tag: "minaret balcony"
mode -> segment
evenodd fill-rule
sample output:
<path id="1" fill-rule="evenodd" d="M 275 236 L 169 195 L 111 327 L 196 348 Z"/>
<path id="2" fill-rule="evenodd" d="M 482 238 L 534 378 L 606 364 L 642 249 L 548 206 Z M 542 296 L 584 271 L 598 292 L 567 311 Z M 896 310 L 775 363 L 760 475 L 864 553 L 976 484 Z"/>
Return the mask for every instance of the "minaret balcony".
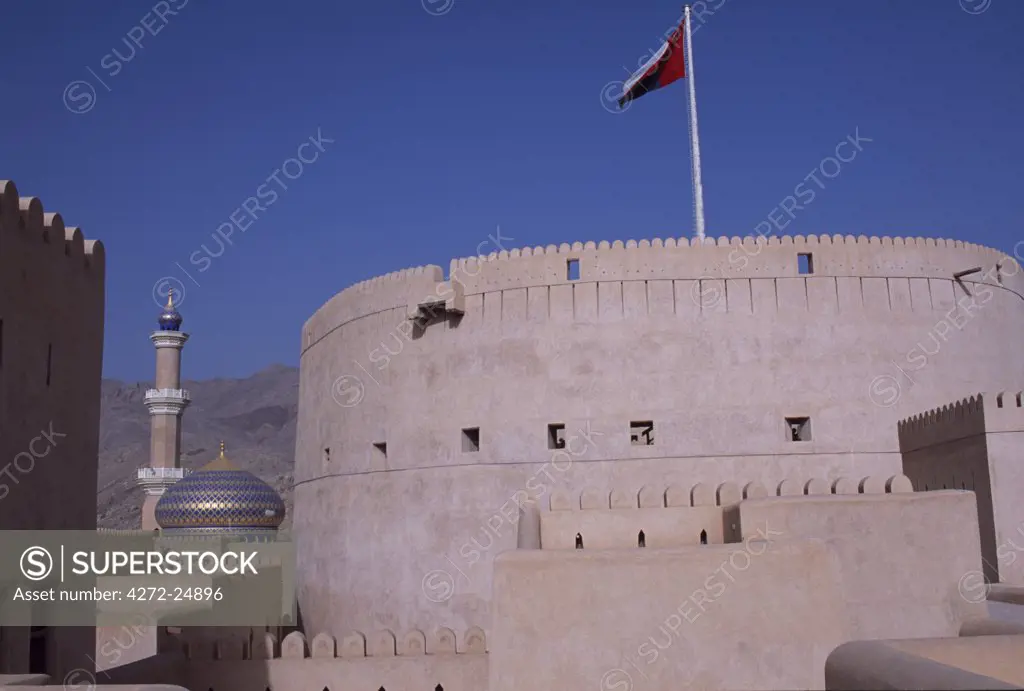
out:
<path id="1" fill-rule="evenodd" d="M 148 389 L 145 395 L 144 402 L 152 414 L 177 414 L 190 404 L 191 400 L 189 391 L 184 389 L 176 389 L 165 388 L 161 389 Z"/>
<path id="2" fill-rule="evenodd" d="M 137 484 L 143 488 L 148 495 L 162 495 L 166 489 L 187 475 L 190 471 L 182 468 L 166 467 L 154 467 L 147 466 L 138 468 L 137 475 Z"/>

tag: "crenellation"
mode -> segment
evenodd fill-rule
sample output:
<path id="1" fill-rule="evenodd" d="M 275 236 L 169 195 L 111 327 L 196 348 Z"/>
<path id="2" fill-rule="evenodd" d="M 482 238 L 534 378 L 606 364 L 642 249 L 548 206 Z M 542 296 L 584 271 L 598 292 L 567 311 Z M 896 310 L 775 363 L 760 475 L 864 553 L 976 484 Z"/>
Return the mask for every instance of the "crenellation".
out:
<path id="1" fill-rule="evenodd" d="M 460 653 L 473 654 L 487 654 L 486 634 L 482 628 L 474 626 L 467 630 L 464 639 L 464 646 Z"/>
<path id="2" fill-rule="evenodd" d="M 280 652 L 281 658 L 290 659 L 304 659 L 308 657 L 308 648 L 306 639 L 303 633 L 299 631 L 294 631 L 285 636 L 281 643 Z"/>
<path id="3" fill-rule="evenodd" d="M 346 659 L 355 659 L 367 657 L 367 641 L 365 635 L 358 631 L 353 631 L 343 637 L 338 648 L 339 657 Z"/>
<path id="4" fill-rule="evenodd" d="M 311 658 L 322 658 L 333 659 L 337 657 L 337 641 L 330 633 L 322 632 L 315 635 L 312 642 L 311 651 Z"/>
<path id="5" fill-rule="evenodd" d="M 370 657 L 394 657 L 397 653 L 396 639 L 394 633 L 387 629 L 382 629 L 374 632 L 370 635 L 367 646 L 368 653 Z"/>
<path id="6" fill-rule="evenodd" d="M 401 638 L 401 642 L 398 648 L 398 656 L 417 656 L 426 654 L 426 639 L 425 635 L 422 631 L 414 629 L 405 633 Z"/>
<path id="7" fill-rule="evenodd" d="M 432 640 L 432 644 L 428 652 L 432 654 L 444 655 L 457 653 L 457 643 L 455 634 L 452 629 L 445 627 L 439 627 L 435 632 Z"/>

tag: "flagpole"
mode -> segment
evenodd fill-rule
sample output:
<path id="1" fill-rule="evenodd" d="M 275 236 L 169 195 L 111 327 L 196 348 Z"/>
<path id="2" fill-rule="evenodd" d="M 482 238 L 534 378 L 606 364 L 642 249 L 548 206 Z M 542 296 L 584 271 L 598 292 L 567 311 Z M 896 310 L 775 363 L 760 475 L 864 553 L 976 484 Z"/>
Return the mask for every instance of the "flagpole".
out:
<path id="1" fill-rule="evenodd" d="M 703 241 L 705 237 L 705 225 L 699 141 L 695 94 L 693 50 L 690 5 L 685 5 L 686 60 L 687 78 L 689 93 L 689 129 L 691 140 L 691 158 L 693 193 L 695 216 L 695 237 Z"/>

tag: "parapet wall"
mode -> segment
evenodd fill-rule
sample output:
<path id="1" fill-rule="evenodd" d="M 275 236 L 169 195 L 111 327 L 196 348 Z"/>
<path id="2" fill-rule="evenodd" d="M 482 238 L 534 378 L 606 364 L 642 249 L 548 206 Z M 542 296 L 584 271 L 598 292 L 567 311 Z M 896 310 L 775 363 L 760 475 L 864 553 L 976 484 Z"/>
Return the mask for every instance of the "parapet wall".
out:
<path id="1" fill-rule="evenodd" d="M 241 641 L 233 639 L 216 642 L 209 646 L 184 646 L 184 654 L 188 660 L 185 684 L 188 688 L 232 689 L 269 687 L 279 691 L 307 691 L 311 689 L 388 689 L 394 691 L 441 688 L 447 691 L 480 691 L 487 688 L 487 658 L 486 639 L 482 629 L 473 627 L 459 639 L 451 629 L 441 628 L 429 636 L 416 629 L 396 637 L 390 630 L 379 630 L 366 636 L 356 631 L 339 640 L 326 633 L 318 634 L 309 642 L 301 632 L 290 633 L 279 643 L 273 634 L 267 633 L 250 649 Z"/>
<path id="2" fill-rule="evenodd" d="M 920 238 L 812 235 L 706 239 L 703 243 L 688 238 L 564 243 L 557 245 L 496 251 L 486 256 L 452 259 L 447 280 L 460 285 L 466 296 L 478 296 L 468 309 L 487 309 L 492 298 L 484 294 L 522 289 L 522 307 L 514 293 L 504 296 L 509 305 L 495 303 L 503 319 L 515 319 L 520 311 L 535 318 L 539 309 L 552 302 L 546 317 L 564 317 L 557 304 L 579 302 L 585 318 L 589 292 L 574 296 L 573 288 L 598 283 L 606 287 L 594 295 L 598 315 L 609 309 L 607 301 L 618 302 L 624 314 L 637 297 L 627 294 L 644 288 L 643 282 L 672 280 L 680 284 L 652 286 L 644 313 L 657 313 L 659 303 L 687 300 L 700 310 L 750 312 L 760 307 L 800 307 L 813 312 L 818 304 L 825 311 L 862 308 L 900 311 L 927 300 L 928 309 L 955 309 L 957 296 L 952 286 L 954 273 L 975 267 L 966 265 L 975 259 L 983 270 L 963 278 L 960 284 L 982 283 L 1024 291 L 1024 275 L 1015 259 L 995 249 L 955 240 Z M 430 265 L 396 272 L 355 284 L 336 295 L 308 321 L 303 331 L 303 351 L 334 329 L 354 319 L 401 307 L 443 290 L 437 286 L 445 280 L 440 267 Z M 799 254 L 811 254 L 810 273 L 800 274 Z M 568 264 L 572 260 L 579 268 L 579 278 L 569 279 Z M 531 291 L 550 287 L 551 294 Z"/>
<path id="3" fill-rule="evenodd" d="M 1024 392 L 1011 390 L 995 393 L 981 393 L 903 420 L 899 424 L 899 438 L 904 470 L 918 488 L 954 488 L 971 489 L 976 493 L 981 543 L 986 576 L 989 580 L 1024 585 L 1024 563 L 1017 554 L 1024 543 L 1024 509 L 1020 508 L 1019 496 L 1024 489 L 1024 466 L 1020 463 L 1024 428 Z"/>
<path id="4" fill-rule="evenodd" d="M 799 275 L 796 253 L 813 253 L 813 273 L 830 275 L 946 277 L 965 268 L 958 259 L 964 253 L 947 250 L 971 250 L 993 263 L 1014 261 L 1001 252 L 979 245 L 953 240 L 921 238 L 811 235 L 813 236 L 723 237 L 701 241 L 688 238 L 564 243 L 558 245 L 497 251 L 484 256 L 453 259 L 450 265 L 450 277 L 463 283 L 470 292 L 520 287 L 525 275 L 538 282 L 567 282 L 565 263 L 570 259 L 579 259 L 580 281 L 665 278 L 667 273 L 681 277 L 794 276 Z M 1005 273 L 1016 276 L 1017 270 L 1010 266 Z"/>
<path id="5" fill-rule="evenodd" d="M 44 212 L 42 201 L 36 197 L 20 197 L 14 182 L 10 180 L 0 180 L 0 233 L 4 234 L 5 251 L 11 251 L 10 245 L 12 237 L 21 237 L 29 242 L 34 237 L 42 245 L 52 246 L 51 253 L 55 256 L 62 255 L 80 263 L 84 268 L 91 269 L 101 280 L 105 270 L 105 252 L 102 242 L 95 240 L 86 240 L 78 227 L 66 227 L 60 213 Z M 24 235 L 18 236 L 12 234 L 19 232 Z"/>
<path id="6" fill-rule="evenodd" d="M 338 293 L 320 308 L 304 325 L 301 351 L 305 350 L 335 329 L 352 320 L 399 307 L 405 307 L 413 296 L 422 298 L 436 294 L 437 286 L 444 278 L 442 268 L 435 264 L 405 269 L 359 282 Z"/>
<path id="7" fill-rule="evenodd" d="M 768 490 L 763 483 L 755 481 L 741 485 L 731 482 L 721 483 L 717 488 L 704 483 L 695 484 L 688 491 L 675 484 L 664 490 L 646 486 L 637 493 L 622 488 L 607 492 L 589 488 L 574 498 L 567 492 L 557 489 L 550 497 L 550 511 L 541 513 L 541 549 L 618 549 L 635 547 L 670 548 L 704 544 L 736 543 L 741 540 L 735 508 L 742 500 L 783 497 L 902 493 L 914 491 L 908 477 L 901 475 L 889 476 L 867 476 L 857 480 L 845 477 L 832 480 L 814 478 L 804 481 L 793 478 L 784 480 Z"/>

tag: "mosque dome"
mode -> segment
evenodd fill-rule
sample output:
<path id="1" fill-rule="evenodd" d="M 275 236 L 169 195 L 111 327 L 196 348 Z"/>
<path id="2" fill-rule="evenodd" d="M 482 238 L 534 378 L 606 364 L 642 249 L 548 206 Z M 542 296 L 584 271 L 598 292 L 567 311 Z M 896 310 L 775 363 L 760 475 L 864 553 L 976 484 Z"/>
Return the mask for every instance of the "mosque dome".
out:
<path id="1" fill-rule="evenodd" d="M 175 308 L 173 302 L 173 290 L 168 292 L 168 299 L 165 307 L 158 320 L 160 330 L 165 331 L 178 331 L 183 321 L 181 314 Z"/>
<path id="2" fill-rule="evenodd" d="M 285 507 L 282 498 L 272 487 L 249 472 L 238 468 L 226 458 L 222 442 L 218 458 L 170 486 L 161 497 L 155 508 L 155 519 L 164 532 L 175 533 L 219 534 L 223 533 L 238 534 L 264 533 L 276 531 L 285 517 Z"/>

